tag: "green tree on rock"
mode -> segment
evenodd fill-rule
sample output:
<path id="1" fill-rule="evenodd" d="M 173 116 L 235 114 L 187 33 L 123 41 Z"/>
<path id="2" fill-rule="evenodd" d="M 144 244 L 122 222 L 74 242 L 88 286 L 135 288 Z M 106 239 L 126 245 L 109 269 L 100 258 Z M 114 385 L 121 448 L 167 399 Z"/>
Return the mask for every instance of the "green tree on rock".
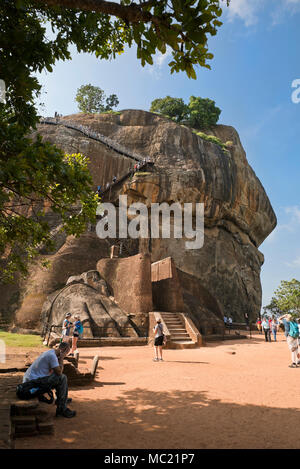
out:
<path id="1" fill-rule="evenodd" d="M 181 98 L 174 98 L 167 96 L 168 97 L 155 99 L 151 104 L 150 111 L 152 112 L 156 112 L 179 123 L 181 122 L 195 129 L 204 130 L 209 128 L 217 123 L 221 112 L 219 108 L 215 106 L 215 102 L 212 99 L 191 96 L 187 106 Z"/>
<path id="2" fill-rule="evenodd" d="M 184 102 L 182 98 L 173 98 L 169 96 L 163 98 L 159 98 L 152 101 L 150 109 L 151 112 L 156 112 L 165 116 L 179 123 L 187 116 L 188 109 Z"/>
<path id="3" fill-rule="evenodd" d="M 189 111 L 188 124 L 193 128 L 201 130 L 206 129 L 216 124 L 222 111 L 217 107 L 216 108 L 215 103 L 212 99 L 191 96 L 188 107 Z"/>
<path id="4" fill-rule="evenodd" d="M 100 87 L 94 86 L 90 84 L 82 85 L 77 91 L 76 97 L 75 99 L 78 104 L 78 107 L 81 112 L 88 113 L 99 113 L 107 111 L 111 111 L 113 107 L 116 107 L 119 103 L 118 97 L 114 94 L 107 97 L 104 92 Z"/>

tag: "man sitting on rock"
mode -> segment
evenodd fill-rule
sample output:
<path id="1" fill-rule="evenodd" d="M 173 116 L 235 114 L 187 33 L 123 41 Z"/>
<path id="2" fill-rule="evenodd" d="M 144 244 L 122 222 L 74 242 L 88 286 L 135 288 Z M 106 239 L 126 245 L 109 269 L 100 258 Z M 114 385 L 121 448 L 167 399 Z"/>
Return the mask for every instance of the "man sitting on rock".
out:
<path id="1" fill-rule="evenodd" d="M 76 415 L 76 411 L 73 411 L 67 408 L 67 402 L 71 401 L 68 397 L 68 384 L 67 377 L 62 373 L 63 369 L 63 360 L 70 350 L 70 344 L 62 341 L 56 349 L 49 350 L 41 354 L 31 365 L 26 372 L 23 378 L 23 383 L 38 379 L 38 378 L 43 380 L 43 384 L 49 385 L 49 389 L 55 389 L 57 397 L 56 405 L 57 404 L 56 416 L 62 416 L 70 419 Z"/>

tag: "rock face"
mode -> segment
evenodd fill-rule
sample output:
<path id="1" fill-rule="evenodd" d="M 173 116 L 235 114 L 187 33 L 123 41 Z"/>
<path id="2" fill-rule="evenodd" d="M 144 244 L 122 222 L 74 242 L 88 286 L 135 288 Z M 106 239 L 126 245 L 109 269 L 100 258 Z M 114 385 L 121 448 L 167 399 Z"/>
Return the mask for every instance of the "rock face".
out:
<path id="1" fill-rule="evenodd" d="M 186 239 L 148 239 L 139 241 L 139 253 L 150 252 L 152 262 L 171 256 L 185 280 L 195 292 L 198 288 L 202 314 L 210 315 L 212 297 L 218 306 L 218 316 L 227 313 L 239 322 L 246 312 L 252 319 L 260 312 L 261 302 L 260 270 L 264 260 L 258 247 L 276 226 L 276 217 L 263 187 L 248 163 L 237 132 L 231 127 L 220 125 L 213 127 L 209 132 L 225 142 L 232 142 L 225 153 L 218 145 L 203 140 L 187 127 L 178 125 L 169 120 L 148 112 L 136 110 L 125 110 L 119 115 L 90 115 L 80 114 L 63 117 L 62 123 L 67 121 L 83 125 L 109 138 L 131 151 L 150 158 L 154 163 L 152 170 L 136 174 L 117 185 L 110 195 L 112 201 L 117 201 L 120 194 L 128 196 L 128 204 L 141 201 L 149 207 L 153 203 L 204 203 L 204 246 L 200 249 L 186 249 Z M 11 312 L 15 311 L 15 322 L 22 327 L 36 326 L 43 303 L 48 295 L 64 286 L 71 275 L 77 276 L 89 270 L 95 270 L 97 261 L 109 257 L 110 246 L 107 240 L 100 240 L 95 233 L 88 233 L 78 239 L 59 239 L 57 253 L 48 256 L 52 261 L 52 268 L 49 272 L 33 265 L 28 281 L 14 287 L 14 300 L 6 293 Z M 118 152 L 106 145 L 90 138 L 76 130 L 60 125 L 41 124 L 37 130 L 44 138 L 67 152 L 81 152 L 88 156 L 95 189 L 99 185 L 104 186 L 115 174 L 118 179 L 127 174 L 135 162 L 131 157 Z M 184 294 L 187 305 L 189 293 L 186 289 Z M 53 224 L 54 235 L 58 223 L 54 219 Z M 2 304 L 3 311 L 7 305 Z"/>

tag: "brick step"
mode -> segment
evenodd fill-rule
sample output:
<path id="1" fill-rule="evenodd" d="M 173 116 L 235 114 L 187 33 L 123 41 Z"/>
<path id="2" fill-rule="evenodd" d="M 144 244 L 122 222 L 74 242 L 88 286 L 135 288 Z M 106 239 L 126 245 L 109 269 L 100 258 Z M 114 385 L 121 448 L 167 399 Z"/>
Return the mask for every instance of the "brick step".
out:
<path id="1" fill-rule="evenodd" d="M 176 342 L 177 341 L 192 341 L 192 339 L 187 335 L 185 336 L 171 336 L 171 340 Z"/>
<path id="2" fill-rule="evenodd" d="M 182 321 L 178 320 L 166 320 L 164 321 L 166 325 L 168 324 L 172 325 L 172 324 L 176 325 L 180 325 L 184 326 L 183 325 Z"/>
<path id="3" fill-rule="evenodd" d="M 177 339 L 173 341 L 174 343 L 179 344 L 194 344 L 194 341 L 193 343 L 192 339 Z"/>

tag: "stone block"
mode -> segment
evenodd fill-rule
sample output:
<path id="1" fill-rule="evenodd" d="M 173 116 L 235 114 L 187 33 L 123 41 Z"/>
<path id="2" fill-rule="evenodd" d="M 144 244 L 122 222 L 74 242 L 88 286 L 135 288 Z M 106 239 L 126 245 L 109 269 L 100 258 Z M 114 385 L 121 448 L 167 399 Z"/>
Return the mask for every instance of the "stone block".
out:
<path id="1" fill-rule="evenodd" d="M 37 424 L 37 428 L 40 433 L 43 434 L 53 434 L 54 432 L 54 426 L 53 421 L 47 421 L 43 422 L 40 422 Z"/>
<path id="2" fill-rule="evenodd" d="M 14 426 L 15 430 L 15 435 L 20 434 L 20 433 L 23 434 L 30 435 L 33 433 L 37 432 L 37 428 L 36 423 L 35 421 L 34 424 L 24 424 L 26 425 L 17 424 Z"/>
<path id="3" fill-rule="evenodd" d="M 19 416 L 12 416 L 11 419 L 12 423 L 17 427 L 17 426 L 32 425 L 36 425 L 36 417 L 31 415 L 23 415 Z"/>

